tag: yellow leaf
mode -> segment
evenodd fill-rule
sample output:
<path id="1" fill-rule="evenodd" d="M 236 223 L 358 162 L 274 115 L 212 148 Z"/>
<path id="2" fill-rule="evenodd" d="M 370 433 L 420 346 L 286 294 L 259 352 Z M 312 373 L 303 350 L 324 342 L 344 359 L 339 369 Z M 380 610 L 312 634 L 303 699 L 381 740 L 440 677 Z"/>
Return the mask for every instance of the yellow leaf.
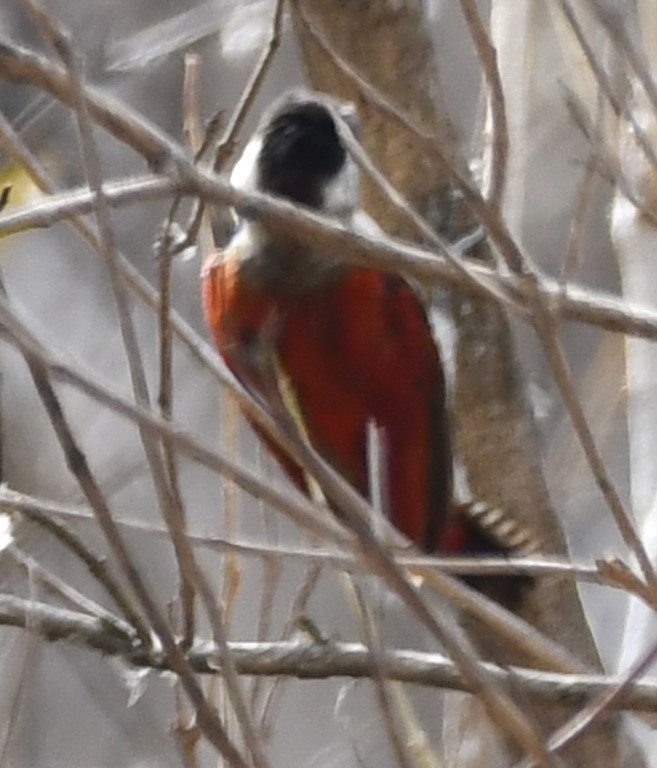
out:
<path id="1" fill-rule="evenodd" d="M 10 161 L 0 166 L 0 214 L 24 205 L 42 193 L 21 164 Z M 0 235 L 1 240 L 11 235 Z"/>
<path id="2" fill-rule="evenodd" d="M 0 166 L 0 191 L 9 188 L 9 197 L 6 209 L 20 206 L 25 204 L 36 195 L 40 193 L 39 189 L 29 176 L 24 167 L 14 162 L 9 162 Z"/>

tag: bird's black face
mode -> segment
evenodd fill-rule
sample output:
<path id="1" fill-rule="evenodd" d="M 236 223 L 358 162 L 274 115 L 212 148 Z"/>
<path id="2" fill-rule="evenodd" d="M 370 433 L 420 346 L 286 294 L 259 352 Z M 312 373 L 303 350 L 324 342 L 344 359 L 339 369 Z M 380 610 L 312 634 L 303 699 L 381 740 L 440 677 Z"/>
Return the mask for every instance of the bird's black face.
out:
<path id="1" fill-rule="evenodd" d="M 322 207 L 324 190 L 327 184 L 337 176 L 343 168 L 347 158 L 333 119 L 328 109 L 319 102 L 302 102 L 286 106 L 271 119 L 265 130 L 262 145 L 257 162 L 258 185 L 261 190 L 285 197 L 298 203 L 315 208 Z"/>

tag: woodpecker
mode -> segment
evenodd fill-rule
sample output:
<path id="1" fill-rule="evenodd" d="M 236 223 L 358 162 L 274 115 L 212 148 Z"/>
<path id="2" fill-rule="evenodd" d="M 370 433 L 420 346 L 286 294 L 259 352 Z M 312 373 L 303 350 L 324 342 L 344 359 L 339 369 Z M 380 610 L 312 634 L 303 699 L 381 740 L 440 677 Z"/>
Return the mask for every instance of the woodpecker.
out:
<path id="1" fill-rule="evenodd" d="M 453 456 L 445 371 L 420 293 L 404 276 L 375 266 L 356 266 L 346 263 L 339 252 L 327 252 L 307 239 L 269 231 L 246 210 L 239 214 L 234 235 L 225 248 L 206 258 L 201 277 L 204 314 L 217 349 L 236 376 L 266 404 L 272 389 L 262 376 L 263 351 L 276 361 L 293 390 L 305 435 L 315 449 L 364 496 L 368 497 L 368 425 L 374 424 L 382 435 L 384 487 L 390 521 L 414 543 L 427 552 L 460 553 L 482 549 L 481 540 L 490 540 L 493 549 L 505 549 L 523 533 L 512 526 L 509 541 L 501 541 L 485 527 L 486 514 L 476 504 L 472 515 L 452 503 Z M 231 173 L 230 183 L 239 190 L 270 193 L 326 215 L 357 231 L 374 227 L 360 207 L 359 168 L 345 147 L 345 130 L 357 133 L 356 114 L 351 106 L 313 93 L 296 91 L 283 95 L 268 109 Z M 308 481 L 301 469 L 269 439 L 265 440 L 293 482 L 308 492 Z"/>

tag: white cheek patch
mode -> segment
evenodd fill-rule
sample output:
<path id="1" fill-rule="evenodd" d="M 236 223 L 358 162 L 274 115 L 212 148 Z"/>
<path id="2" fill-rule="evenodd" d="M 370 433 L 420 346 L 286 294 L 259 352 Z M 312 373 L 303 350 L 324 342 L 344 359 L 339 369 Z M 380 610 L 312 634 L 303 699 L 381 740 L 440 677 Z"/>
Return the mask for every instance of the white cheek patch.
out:
<path id="1" fill-rule="evenodd" d="M 262 145 L 262 138 L 251 138 L 233 169 L 230 176 L 230 185 L 246 193 L 259 191 L 257 168 L 258 160 Z M 231 241 L 231 246 L 240 260 L 248 261 L 254 253 L 259 253 L 264 246 L 266 238 L 261 226 L 254 221 L 249 221 L 238 216 L 240 224 Z"/>
<path id="2" fill-rule="evenodd" d="M 251 192 L 258 191 L 257 166 L 258 157 L 262 146 L 262 138 L 254 138 L 248 143 L 230 175 L 230 185 L 245 192 Z"/>
<path id="3" fill-rule="evenodd" d="M 351 158 L 347 158 L 344 166 L 338 175 L 324 186 L 322 198 L 322 213 L 342 218 L 352 215 L 359 205 L 359 175 L 358 168 Z"/>

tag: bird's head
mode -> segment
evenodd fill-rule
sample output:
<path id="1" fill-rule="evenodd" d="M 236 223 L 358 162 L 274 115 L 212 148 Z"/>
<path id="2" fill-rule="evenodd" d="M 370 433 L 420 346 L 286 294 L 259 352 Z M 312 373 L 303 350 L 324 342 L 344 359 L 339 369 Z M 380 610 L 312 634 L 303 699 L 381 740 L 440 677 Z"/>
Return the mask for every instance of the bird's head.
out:
<path id="1" fill-rule="evenodd" d="M 294 202 L 343 219 L 350 219 L 359 206 L 359 179 L 358 168 L 345 147 L 345 131 L 357 132 L 357 115 L 352 105 L 307 92 L 294 91 L 276 100 L 265 114 L 258 129 L 244 150 L 231 175 L 231 184 L 244 191 L 260 191 L 282 196 Z"/>

